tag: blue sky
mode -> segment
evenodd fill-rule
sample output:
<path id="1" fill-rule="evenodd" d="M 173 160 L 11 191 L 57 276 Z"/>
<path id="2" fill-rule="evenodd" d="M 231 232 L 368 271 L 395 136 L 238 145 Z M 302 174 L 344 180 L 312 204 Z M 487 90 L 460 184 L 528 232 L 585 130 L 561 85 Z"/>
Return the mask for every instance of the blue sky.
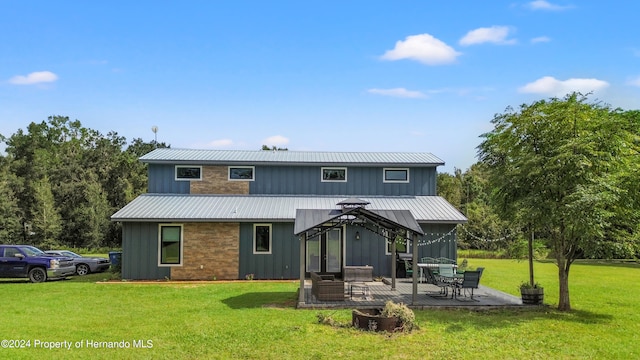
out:
<path id="1" fill-rule="evenodd" d="M 112 130 L 130 140 L 140 137 L 148 141 L 155 139 L 151 127 L 158 126 L 157 138 L 175 148 L 258 149 L 265 144 L 306 151 L 347 151 L 430 152 L 447 162 L 441 172 L 473 165 L 481 134 L 491 129 L 490 120 L 509 107 L 574 91 L 594 92 L 593 98 L 628 110 L 640 108 L 640 28 L 637 24 L 640 1 L 377 1 L 114 1 L 0 1 L 0 134 L 8 136 L 32 122 L 39 122 L 51 115 L 64 115 L 104 134 Z"/>

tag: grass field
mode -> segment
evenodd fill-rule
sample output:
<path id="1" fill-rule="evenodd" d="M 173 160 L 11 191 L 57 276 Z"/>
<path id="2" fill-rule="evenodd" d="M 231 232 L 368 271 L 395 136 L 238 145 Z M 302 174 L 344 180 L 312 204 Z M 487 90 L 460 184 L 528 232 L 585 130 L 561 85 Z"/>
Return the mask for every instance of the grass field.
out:
<path id="1" fill-rule="evenodd" d="M 408 334 L 378 334 L 318 324 L 316 315 L 320 312 L 344 323 L 350 323 L 351 310 L 294 310 L 298 282 L 273 282 L 243 281 L 209 284 L 99 284 L 87 281 L 104 279 L 107 274 L 36 284 L 4 280 L 0 284 L 2 291 L 0 339 L 15 340 L 0 347 L 0 359 L 64 358 L 119 359 L 401 359 L 488 359 L 492 358 L 515 359 L 631 359 L 640 357 L 640 270 L 638 265 L 575 264 L 572 270 L 570 282 L 573 312 L 561 313 L 552 309 L 557 300 L 557 271 L 554 264 L 536 262 L 537 281 L 545 285 L 545 302 L 550 305 L 534 311 L 499 310 L 484 312 L 461 310 L 440 310 L 416 311 L 416 317 L 421 330 Z M 482 284 L 518 295 L 517 285 L 528 278 L 527 263 L 509 260 L 469 259 L 469 266 L 485 266 Z M 71 349 L 45 349 L 45 342 L 61 342 L 68 341 Z M 30 347 L 7 349 L 7 345 L 26 345 Z M 109 345 L 123 345 L 129 348 L 105 348 Z"/>

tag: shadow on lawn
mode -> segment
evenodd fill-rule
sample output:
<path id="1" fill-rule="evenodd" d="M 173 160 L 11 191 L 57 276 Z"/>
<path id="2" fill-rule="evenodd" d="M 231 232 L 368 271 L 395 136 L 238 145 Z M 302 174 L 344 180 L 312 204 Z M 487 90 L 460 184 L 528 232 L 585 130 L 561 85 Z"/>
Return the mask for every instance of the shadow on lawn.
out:
<path id="1" fill-rule="evenodd" d="M 501 328 L 511 327 L 521 323 L 543 320 L 547 320 L 571 322 L 586 324 L 602 324 L 611 322 L 614 318 L 610 315 L 602 314 L 581 310 L 575 310 L 568 312 L 563 312 L 550 308 L 542 308 L 537 310 L 491 311 L 470 313 L 462 310 L 448 311 L 430 311 L 423 314 L 416 313 L 418 320 L 432 323 L 439 322 L 446 326 L 448 331 L 454 332 L 459 331 L 464 331 L 470 327 L 481 329 Z"/>
<path id="2" fill-rule="evenodd" d="M 222 303 L 233 309 L 260 308 L 264 307 L 285 308 L 294 308 L 296 301 L 296 292 L 249 292 L 222 300 Z"/>

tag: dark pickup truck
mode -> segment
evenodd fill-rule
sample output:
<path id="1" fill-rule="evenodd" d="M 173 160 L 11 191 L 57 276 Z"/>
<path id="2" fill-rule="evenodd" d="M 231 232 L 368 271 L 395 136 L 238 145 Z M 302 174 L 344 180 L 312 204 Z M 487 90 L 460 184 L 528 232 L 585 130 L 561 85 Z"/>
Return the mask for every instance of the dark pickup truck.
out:
<path id="1" fill-rule="evenodd" d="M 0 278 L 28 278 L 31 282 L 36 283 L 43 282 L 50 278 L 62 278 L 73 275 L 76 269 L 71 258 L 49 255 L 35 247 L 26 245 L 0 245 Z"/>

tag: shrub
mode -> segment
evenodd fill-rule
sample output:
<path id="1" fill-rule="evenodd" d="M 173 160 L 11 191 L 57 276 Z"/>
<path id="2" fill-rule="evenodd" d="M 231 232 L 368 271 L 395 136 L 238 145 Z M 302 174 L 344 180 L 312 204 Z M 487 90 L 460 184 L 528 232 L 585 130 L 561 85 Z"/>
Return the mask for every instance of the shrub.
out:
<path id="1" fill-rule="evenodd" d="M 402 303 L 397 304 L 392 301 L 387 301 L 381 313 L 381 316 L 390 317 L 397 317 L 403 326 L 403 330 L 410 333 L 413 329 L 418 330 L 419 328 L 415 320 L 415 316 L 414 312 Z"/>

